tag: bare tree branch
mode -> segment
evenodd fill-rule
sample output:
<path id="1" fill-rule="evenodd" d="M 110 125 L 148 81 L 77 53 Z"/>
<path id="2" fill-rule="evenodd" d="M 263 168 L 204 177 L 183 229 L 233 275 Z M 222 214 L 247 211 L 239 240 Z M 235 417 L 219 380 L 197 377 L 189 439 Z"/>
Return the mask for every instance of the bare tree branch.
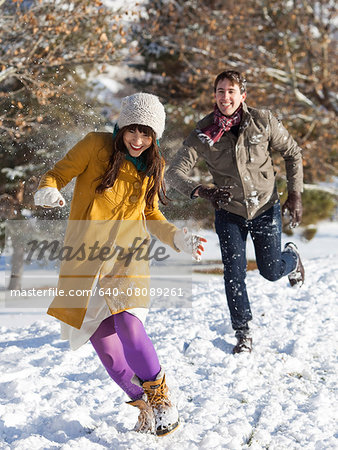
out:
<path id="1" fill-rule="evenodd" d="M 9 78 L 15 74 L 16 72 L 16 68 L 14 67 L 10 67 L 0 72 L 0 82 L 4 81 L 5 79 Z"/>

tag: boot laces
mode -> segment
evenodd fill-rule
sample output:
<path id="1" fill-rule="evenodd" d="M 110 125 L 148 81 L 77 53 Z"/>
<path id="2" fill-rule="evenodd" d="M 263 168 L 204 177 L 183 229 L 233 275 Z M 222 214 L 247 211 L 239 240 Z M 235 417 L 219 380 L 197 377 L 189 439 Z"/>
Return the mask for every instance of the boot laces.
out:
<path id="1" fill-rule="evenodd" d="M 157 408 L 157 407 L 166 405 L 167 406 L 171 406 L 171 403 L 167 395 L 168 393 L 168 388 L 164 382 L 162 382 L 157 388 L 153 388 L 146 391 L 147 396 L 149 402 L 151 406 Z"/>

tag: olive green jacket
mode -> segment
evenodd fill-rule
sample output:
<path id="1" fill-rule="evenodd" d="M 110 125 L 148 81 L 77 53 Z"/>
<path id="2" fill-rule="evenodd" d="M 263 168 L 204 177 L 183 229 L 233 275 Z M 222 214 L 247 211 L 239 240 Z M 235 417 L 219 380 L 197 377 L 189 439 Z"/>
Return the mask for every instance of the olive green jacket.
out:
<path id="1" fill-rule="evenodd" d="M 191 171 L 200 157 L 205 161 L 213 178 L 213 183 L 218 187 L 231 185 L 233 197 L 231 202 L 224 208 L 230 212 L 252 220 L 271 207 L 279 198 L 276 188 L 275 177 L 275 172 L 271 155 L 273 150 L 279 152 L 285 161 L 288 191 L 303 192 L 302 152 L 300 148 L 279 120 L 274 117 L 269 110 L 260 110 L 249 107 L 243 102 L 243 115 L 237 138 L 232 132 L 225 132 L 219 141 L 212 146 L 205 142 L 202 142 L 198 136 L 198 130 L 203 129 L 213 123 L 214 113 L 208 115 L 198 122 L 197 126 L 184 141 L 182 146 L 174 157 L 166 174 L 166 179 L 171 186 L 187 196 L 191 196 L 193 190 L 201 184 L 188 177 Z"/>

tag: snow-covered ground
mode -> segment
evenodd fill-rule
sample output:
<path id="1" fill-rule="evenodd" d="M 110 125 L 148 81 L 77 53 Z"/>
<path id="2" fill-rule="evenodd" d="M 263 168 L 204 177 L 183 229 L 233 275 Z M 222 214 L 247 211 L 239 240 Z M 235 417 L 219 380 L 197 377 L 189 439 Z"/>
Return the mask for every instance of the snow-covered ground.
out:
<path id="1" fill-rule="evenodd" d="M 150 311 L 146 327 L 155 345 L 181 415 L 181 425 L 177 432 L 162 438 L 130 432 L 137 418 L 137 411 L 125 404 L 126 396 L 109 378 L 89 343 L 74 353 L 70 351 L 66 342 L 59 339 L 59 323 L 38 311 L 22 313 L 0 309 L 1 348 L 0 407 L 0 448 L 25 450 L 32 449 L 112 449 L 117 450 L 182 449 L 315 449 L 338 449 L 337 420 L 337 317 L 338 231 L 336 223 L 321 224 L 316 239 L 306 244 L 296 236 L 295 240 L 302 252 L 306 270 L 306 283 L 302 288 L 290 289 L 286 278 L 273 283 L 263 279 L 255 270 L 248 273 L 247 282 L 254 318 L 252 324 L 254 347 L 252 354 L 232 355 L 231 351 L 235 340 L 229 321 L 221 276 L 195 276 L 193 308 L 155 309 Z M 219 250 L 213 234 L 208 232 L 209 244 L 205 255 L 210 259 L 219 259 Z"/>

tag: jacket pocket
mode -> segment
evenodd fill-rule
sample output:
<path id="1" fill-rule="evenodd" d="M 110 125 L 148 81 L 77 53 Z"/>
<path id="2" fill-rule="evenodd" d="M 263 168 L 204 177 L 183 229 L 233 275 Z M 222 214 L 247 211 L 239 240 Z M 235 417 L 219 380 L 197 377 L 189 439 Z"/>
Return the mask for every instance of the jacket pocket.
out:
<path id="1" fill-rule="evenodd" d="M 269 150 L 268 152 L 269 143 L 268 139 L 262 135 L 256 135 L 249 138 L 248 147 L 248 162 L 256 164 L 262 164 L 269 156 Z"/>
<path id="2" fill-rule="evenodd" d="M 260 173 L 262 177 L 266 180 L 268 180 L 274 177 L 274 171 L 272 170 L 270 171 L 261 171 Z"/>
<path id="3" fill-rule="evenodd" d="M 121 182 L 117 179 L 113 187 L 106 189 L 102 194 L 98 194 L 103 197 L 102 198 L 113 206 L 117 206 L 121 203 L 127 201 L 129 196 L 128 194 L 129 188 L 127 183 L 125 182 Z"/>
<path id="4" fill-rule="evenodd" d="M 271 168 L 271 170 L 267 168 L 267 170 L 261 170 L 257 173 L 255 181 L 255 185 L 258 191 L 260 196 L 263 195 L 264 197 L 266 193 L 270 193 L 272 190 L 274 186 L 275 181 L 273 168 Z"/>
<path id="5" fill-rule="evenodd" d="M 102 193 L 96 193 L 94 197 L 90 207 L 89 218 L 92 220 L 102 220 L 121 219 L 124 214 L 125 209 L 129 206 L 128 198 L 120 191 L 115 189 L 115 185 L 113 188 L 107 189 Z"/>

